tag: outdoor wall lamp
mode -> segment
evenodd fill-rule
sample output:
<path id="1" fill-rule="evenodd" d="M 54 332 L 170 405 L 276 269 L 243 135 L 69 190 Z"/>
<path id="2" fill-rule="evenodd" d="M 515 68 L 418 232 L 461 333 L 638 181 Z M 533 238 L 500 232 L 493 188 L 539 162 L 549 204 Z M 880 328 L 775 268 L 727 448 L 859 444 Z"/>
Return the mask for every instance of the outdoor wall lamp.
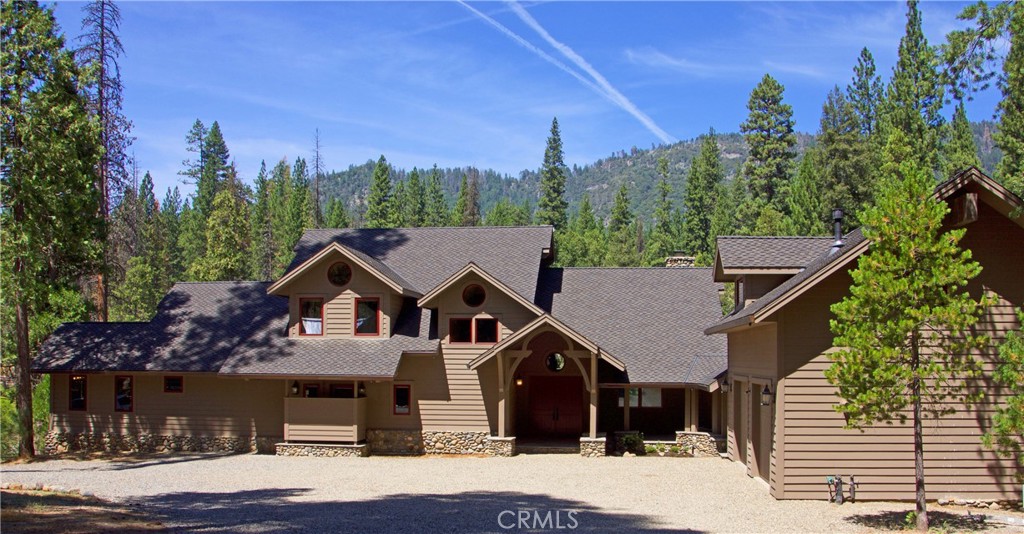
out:
<path id="1" fill-rule="evenodd" d="M 766 406 L 770 405 L 772 400 L 772 392 L 768 385 L 766 384 L 763 389 L 761 393 L 761 405 Z"/>
<path id="2" fill-rule="evenodd" d="M 295 380 L 291 386 L 291 394 L 294 395 L 298 395 L 299 391 L 299 383 Z"/>
<path id="3" fill-rule="evenodd" d="M 515 380 L 515 385 L 518 386 L 522 386 L 523 384 L 523 379 L 519 377 L 518 376 Z"/>
<path id="4" fill-rule="evenodd" d="M 730 393 L 732 385 L 727 378 L 721 383 L 720 388 L 722 392 L 727 394 Z"/>

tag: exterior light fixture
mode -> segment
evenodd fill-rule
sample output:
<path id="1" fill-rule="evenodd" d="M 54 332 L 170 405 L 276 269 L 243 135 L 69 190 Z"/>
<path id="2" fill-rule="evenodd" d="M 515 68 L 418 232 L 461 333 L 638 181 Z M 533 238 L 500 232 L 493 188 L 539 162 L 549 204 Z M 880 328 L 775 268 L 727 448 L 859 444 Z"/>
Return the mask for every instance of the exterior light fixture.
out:
<path id="1" fill-rule="evenodd" d="M 291 386 L 291 391 L 292 395 L 298 395 L 299 391 L 299 383 L 295 380 Z"/>
<path id="2" fill-rule="evenodd" d="M 727 377 L 720 385 L 720 388 L 722 392 L 727 394 L 731 392 L 731 389 L 732 385 L 729 381 Z"/>
<path id="3" fill-rule="evenodd" d="M 761 406 L 767 406 L 771 404 L 773 394 L 771 390 L 767 384 L 766 384 L 763 389 L 761 393 Z"/>
<path id="4" fill-rule="evenodd" d="M 517 377 L 515 380 L 515 385 L 518 386 L 522 386 L 523 384 L 523 380 L 521 377 Z"/>

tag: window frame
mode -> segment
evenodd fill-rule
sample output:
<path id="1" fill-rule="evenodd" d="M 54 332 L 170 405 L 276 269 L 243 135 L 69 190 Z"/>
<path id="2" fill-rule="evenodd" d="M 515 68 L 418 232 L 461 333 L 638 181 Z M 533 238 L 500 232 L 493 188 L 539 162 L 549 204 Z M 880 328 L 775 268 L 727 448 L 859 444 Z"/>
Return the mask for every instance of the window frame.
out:
<path id="1" fill-rule="evenodd" d="M 449 317 L 448 334 L 448 344 L 461 345 L 494 345 L 500 342 L 501 338 L 501 322 L 499 318 L 491 316 L 473 316 L 469 317 L 463 316 Z M 489 320 L 495 322 L 495 341 L 479 341 L 478 336 L 478 320 Z M 452 334 L 455 330 L 453 326 L 456 321 L 467 321 L 470 323 L 469 328 L 469 339 L 465 341 L 453 341 Z"/>
<path id="2" fill-rule="evenodd" d="M 322 337 L 326 331 L 325 310 L 325 299 L 322 297 L 299 297 L 298 302 L 298 335 L 302 337 Z M 304 332 L 303 319 L 303 304 L 306 302 L 320 301 L 321 334 L 310 334 Z"/>
<path id="3" fill-rule="evenodd" d="M 300 398 L 320 398 L 320 392 L 321 388 L 319 383 L 302 383 L 300 391 Z M 305 395 L 309 391 L 314 391 L 316 395 Z"/>
<path id="4" fill-rule="evenodd" d="M 165 393 L 180 394 L 184 393 L 184 377 L 181 375 L 168 375 L 163 377 L 163 392 Z M 167 383 L 168 379 L 176 379 L 180 381 L 180 389 L 176 390 L 168 390 Z"/>
<path id="5" fill-rule="evenodd" d="M 334 262 L 328 266 L 325 275 L 330 285 L 334 287 L 343 288 L 348 287 L 351 283 L 354 276 L 354 271 L 348 261 L 340 260 Z M 343 284 L 337 284 L 331 279 L 330 272 L 336 265 L 344 265 L 348 268 L 349 272 L 348 280 Z"/>
<path id="6" fill-rule="evenodd" d="M 474 318 L 470 317 L 449 317 L 448 339 L 448 343 L 458 345 L 469 345 L 474 344 L 475 335 L 474 328 Z M 468 340 L 462 341 L 453 341 L 453 334 L 454 330 L 453 326 L 456 321 L 469 321 L 469 336 Z"/>
<path id="7" fill-rule="evenodd" d="M 464 286 L 460 296 L 462 302 L 467 308 L 476 309 L 483 307 L 489 297 L 487 289 L 480 283 L 473 282 Z M 466 298 L 466 294 L 472 287 L 479 287 L 483 294 L 483 298 L 478 305 L 471 305 Z"/>
<path id="8" fill-rule="evenodd" d="M 664 388 L 658 387 L 628 387 L 621 391 L 630 391 L 635 390 L 637 391 L 636 400 L 636 405 L 630 404 L 630 408 L 641 408 L 660 409 L 664 407 L 663 394 Z M 644 404 L 644 390 L 655 390 L 659 390 L 657 407 Z M 625 394 L 621 394 L 618 398 L 618 407 L 622 408 L 627 396 L 632 400 L 632 395 Z"/>
<path id="9" fill-rule="evenodd" d="M 354 299 L 353 312 L 353 335 L 360 337 L 379 337 L 382 333 L 381 308 L 381 297 L 358 297 Z M 361 302 L 368 302 L 372 301 L 376 303 L 376 311 L 375 315 L 376 329 L 375 333 L 362 333 L 358 332 L 359 324 L 358 325 L 359 315 L 359 306 Z"/>
<path id="10" fill-rule="evenodd" d="M 328 385 L 328 394 L 329 398 L 356 398 L 356 391 L 354 383 L 333 383 Z M 351 394 L 347 396 L 336 396 L 335 391 L 347 391 Z"/>
<path id="11" fill-rule="evenodd" d="M 130 375 L 115 375 L 114 380 L 114 411 L 120 413 L 134 413 L 134 377 Z M 127 409 L 118 408 L 118 395 L 121 390 L 119 382 L 123 380 L 128 380 L 129 404 Z"/>
<path id="12" fill-rule="evenodd" d="M 392 393 L 392 415 L 401 416 L 408 416 L 412 415 L 412 408 L 413 404 L 412 397 L 412 384 L 393 384 Z M 398 389 L 405 389 L 407 392 L 407 400 L 408 404 L 407 411 L 403 413 L 398 411 L 397 395 Z"/>
<path id="13" fill-rule="evenodd" d="M 68 389 L 68 411 L 88 411 L 88 375 L 82 374 L 74 374 L 69 376 Z M 82 405 L 80 408 L 76 408 L 73 403 L 74 399 L 72 396 L 72 388 L 78 378 L 81 378 L 82 390 Z"/>

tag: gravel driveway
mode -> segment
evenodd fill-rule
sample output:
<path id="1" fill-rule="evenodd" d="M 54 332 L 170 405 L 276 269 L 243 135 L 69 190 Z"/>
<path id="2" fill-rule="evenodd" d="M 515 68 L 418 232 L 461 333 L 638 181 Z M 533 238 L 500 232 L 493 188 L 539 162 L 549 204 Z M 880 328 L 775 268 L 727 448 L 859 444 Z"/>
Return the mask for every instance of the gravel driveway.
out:
<path id="1" fill-rule="evenodd" d="M 90 461 L 56 460 L 2 467 L 3 484 L 44 485 L 92 493 L 96 496 L 134 505 L 165 518 L 166 524 L 184 531 L 221 532 L 510 532 L 535 527 L 556 531 L 615 532 L 645 531 L 668 532 L 866 532 L 880 520 L 901 518 L 912 505 L 896 503 L 858 503 L 841 507 L 820 501 L 774 501 L 763 483 L 747 477 L 738 464 L 718 459 L 634 458 L 586 458 L 570 455 L 523 455 L 511 458 L 372 457 L 368 458 L 302 458 L 253 455 L 196 455 L 125 461 Z"/>

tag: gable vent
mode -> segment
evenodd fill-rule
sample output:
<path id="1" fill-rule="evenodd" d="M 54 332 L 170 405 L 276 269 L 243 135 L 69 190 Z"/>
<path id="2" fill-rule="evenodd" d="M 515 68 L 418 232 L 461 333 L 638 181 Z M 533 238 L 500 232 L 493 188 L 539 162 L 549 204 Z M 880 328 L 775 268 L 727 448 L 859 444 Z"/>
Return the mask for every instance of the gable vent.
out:
<path id="1" fill-rule="evenodd" d="M 967 193 L 954 199 L 951 206 L 952 210 L 953 226 L 958 227 L 964 226 L 978 220 L 978 212 L 977 193 Z"/>

